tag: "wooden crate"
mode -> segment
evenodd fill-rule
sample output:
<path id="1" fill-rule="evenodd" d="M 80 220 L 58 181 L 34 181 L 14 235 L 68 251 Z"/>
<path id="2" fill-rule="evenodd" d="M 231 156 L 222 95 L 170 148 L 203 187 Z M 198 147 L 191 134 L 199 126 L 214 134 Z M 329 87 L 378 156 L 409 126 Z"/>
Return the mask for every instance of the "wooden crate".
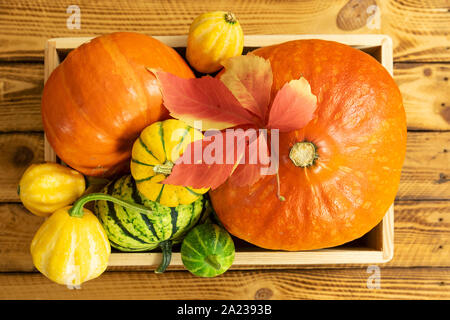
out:
<path id="1" fill-rule="evenodd" d="M 392 259 L 394 248 L 394 208 L 392 204 L 381 223 L 361 238 L 346 244 L 337 247 L 319 250 L 291 252 L 264 250 L 235 238 L 236 255 L 232 269 L 291 268 L 298 266 L 336 264 L 374 264 L 387 262 Z M 371 55 L 381 63 L 392 75 L 393 71 L 392 41 L 388 36 L 382 35 L 249 35 L 245 37 L 244 47 L 248 51 L 260 47 L 298 39 L 317 39 L 330 40 L 346 44 L 361 50 Z M 45 51 L 45 82 L 53 71 L 71 50 L 93 38 L 56 38 L 47 40 Z M 115 251 L 110 256 L 109 266 L 144 266 L 154 268 L 161 262 L 161 252 L 123 253 Z M 154 36 L 159 40 L 176 49 L 180 54 L 184 54 L 188 36 Z M 170 269 L 182 269 L 182 264 L 180 253 L 176 251 L 180 246 L 174 248 Z M 58 162 L 57 156 L 45 138 L 45 161 Z"/>

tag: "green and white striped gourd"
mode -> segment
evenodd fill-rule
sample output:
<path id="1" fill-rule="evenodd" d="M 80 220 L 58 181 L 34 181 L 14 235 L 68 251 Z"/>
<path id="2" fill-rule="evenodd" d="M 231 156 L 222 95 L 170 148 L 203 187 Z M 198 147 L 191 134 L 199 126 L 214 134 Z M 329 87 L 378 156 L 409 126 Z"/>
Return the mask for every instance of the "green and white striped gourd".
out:
<path id="1" fill-rule="evenodd" d="M 235 254 L 235 246 L 232 238 L 225 229 L 211 222 L 206 223 L 195 226 L 185 237 L 182 243 L 181 250 L 181 257 L 184 265 L 192 274 L 203 277 L 214 277 L 220 275 L 230 268 L 234 260 Z"/>
<path id="2" fill-rule="evenodd" d="M 105 229 L 112 247 L 121 251 L 130 252 L 148 251 L 156 248 L 161 247 L 163 254 L 163 261 L 155 272 L 163 272 L 170 263 L 172 243 L 181 242 L 186 233 L 194 226 L 195 226 L 201 217 L 204 208 L 209 207 L 209 201 L 202 196 L 192 203 L 187 205 L 179 205 L 175 207 L 168 207 L 147 199 L 137 190 L 135 181 L 130 175 L 126 175 L 108 184 L 101 192 L 108 194 L 125 201 L 142 205 L 152 210 L 152 214 L 147 214 L 138 210 L 128 209 L 122 206 L 109 202 L 100 200 L 96 201 L 94 211 Z"/>

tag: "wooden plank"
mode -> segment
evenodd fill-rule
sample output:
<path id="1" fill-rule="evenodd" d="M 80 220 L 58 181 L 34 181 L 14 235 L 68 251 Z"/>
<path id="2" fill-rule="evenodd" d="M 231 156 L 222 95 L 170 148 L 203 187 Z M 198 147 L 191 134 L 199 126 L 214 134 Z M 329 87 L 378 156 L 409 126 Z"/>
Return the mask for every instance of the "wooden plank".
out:
<path id="1" fill-rule="evenodd" d="M 43 131 L 40 109 L 40 103 L 43 86 L 43 65 L 35 63 L 0 63 L 0 132 L 17 131 Z"/>
<path id="2" fill-rule="evenodd" d="M 450 132 L 409 132 L 408 136 L 406 158 L 404 164 L 400 186 L 397 196 L 397 200 L 424 199 L 433 200 L 450 199 Z M 44 161 L 43 149 L 44 141 L 43 134 L 35 133 L 12 133 L 10 134 L 0 134 L 0 149 L 4 151 L 0 158 L 0 172 L 5 172 L 0 178 L 0 202 L 19 202 L 16 191 L 18 182 L 24 171 L 31 163 Z"/>
<path id="3" fill-rule="evenodd" d="M 408 129 L 419 130 L 450 130 L 450 83 L 449 79 L 450 71 L 450 67 L 448 64 L 434 63 L 423 64 L 411 63 L 396 63 L 394 66 L 394 78 L 401 91 L 406 112 L 407 118 Z"/>
<path id="4" fill-rule="evenodd" d="M 394 258 L 385 265 L 390 266 L 405 267 L 428 266 L 440 266 L 450 267 L 450 201 L 397 201 L 395 207 Z"/>
<path id="5" fill-rule="evenodd" d="M 450 267 L 450 201 L 396 201 L 395 206 L 395 233 L 394 258 L 384 266 L 397 267 L 423 267 L 427 266 L 440 267 Z M 0 205 L 0 272 L 27 271 L 34 271 L 29 250 L 29 246 L 34 234 L 45 219 L 30 214 L 19 204 L 8 203 Z M 151 270 L 152 268 L 143 266 L 135 267 L 110 267 L 109 270 Z M 270 268 L 274 269 L 286 267 L 280 266 L 259 265 L 259 268 L 264 269 Z M 313 265 L 309 266 L 302 266 L 303 269 L 318 268 L 324 268 L 324 266 Z M 342 268 L 338 265 L 329 265 L 325 268 Z M 237 269 L 248 269 L 250 266 L 238 266 Z M 348 267 L 361 267 L 361 265 L 351 265 Z M 175 269 L 183 270 L 183 266 Z"/>
<path id="6" fill-rule="evenodd" d="M 248 300 L 275 299 L 282 300 L 291 299 L 295 300 L 308 299 L 450 299 L 450 268 L 414 268 L 410 269 L 394 268 L 383 268 L 379 270 L 379 288 L 374 288 L 374 273 L 366 268 L 361 269 L 341 269 L 266 271 L 230 271 L 216 278 L 198 278 L 186 272 L 167 272 L 163 274 L 156 274 L 152 272 L 106 272 L 100 277 L 83 284 L 81 290 L 69 290 L 64 286 L 55 284 L 39 274 L 26 274 L 20 273 L 0 274 L 0 299 L 84 299 L 88 300 L 107 299 L 152 299 L 163 300 L 167 299 L 232 300 L 239 299 Z"/>
<path id="7" fill-rule="evenodd" d="M 399 190 L 397 194 L 397 199 L 401 200 L 416 199 L 450 199 L 450 132 L 408 132 L 406 156 L 402 172 Z"/>
<path id="8" fill-rule="evenodd" d="M 408 128 L 412 130 L 450 130 L 450 83 L 449 79 L 450 67 L 446 64 L 424 63 L 394 63 L 394 78 L 398 85 L 402 94 L 407 117 Z M 0 63 L 0 132 L 43 131 L 40 109 L 40 103 L 43 86 L 43 76 L 44 72 L 42 63 Z"/>
<path id="9" fill-rule="evenodd" d="M 42 162 L 44 155 L 44 143 L 43 134 L 39 133 L 10 133 L 6 134 L 0 134 L 0 148 L 1 152 L 0 159 L 0 172 L 2 172 L 0 179 L 0 202 L 18 202 L 19 198 L 17 192 L 17 187 L 20 179 L 23 173 L 30 164 L 35 163 Z"/>
<path id="10" fill-rule="evenodd" d="M 450 61 L 450 22 L 449 5 L 448 0 L 416 1 L 412 0 L 377 0 L 381 10 L 381 32 L 389 35 L 393 39 L 394 45 L 394 59 L 396 62 L 415 61 L 432 61 L 436 62 L 445 61 Z"/>
<path id="11" fill-rule="evenodd" d="M 30 248 L 31 241 L 39 226 L 44 222 L 45 218 L 33 215 L 20 204 L 9 203 L 7 204 L 0 204 L 0 272 L 15 271 L 30 271 L 34 270 L 33 264 L 31 259 Z"/>
<path id="12" fill-rule="evenodd" d="M 437 0 L 424 2 L 391 0 L 376 2 L 379 7 L 372 7 L 376 1 L 341 0 L 337 1 L 256 1 L 258 0 L 225 2 L 187 0 L 174 2 L 158 1 L 134 1 L 120 0 L 113 3 L 81 1 L 76 2 L 81 10 L 81 29 L 67 29 L 66 22 L 70 15 L 66 11 L 67 7 L 73 4 L 70 0 L 33 2 L 29 0 L 8 0 L 0 3 L 0 60 L 42 60 L 45 40 L 54 37 L 94 36 L 115 31 L 137 31 L 152 35 L 174 35 L 187 34 L 190 23 L 198 15 L 206 11 L 221 10 L 231 10 L 238 16 L 245 34 L 312 34 L 381 33 L 390 35 L 394 41 L 395 61 L 449 61 L 449 49 L 450 17 L 445 0 Z"/>

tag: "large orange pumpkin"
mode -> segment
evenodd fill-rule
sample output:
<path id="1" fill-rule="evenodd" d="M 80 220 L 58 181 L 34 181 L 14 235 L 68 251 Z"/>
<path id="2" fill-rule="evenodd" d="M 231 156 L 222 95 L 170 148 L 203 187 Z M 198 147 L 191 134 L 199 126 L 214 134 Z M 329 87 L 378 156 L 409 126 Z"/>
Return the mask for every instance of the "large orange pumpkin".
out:
<path id="1" fill-rule="evenodd" d="M 168 112 L 162 104 L 162 98 L 155 77 L 146 68 L 158 68 L 184 78 L 194 77 L 192 71 L 176 51 L 154 38 L 138 33 L 121 32 L 98 37 L 70 52 L 66 58 L 52 73 L 45 85 L 42 100 L 42 114 L 44 129 L 48 140 L 58 156 L 67 164 L 86 175 L 107 177 L 127 170 L 133 142 L 144 128 L 154 122 L 168 118 Z"/>
<path id="2" fill-rule="evenodd" d="M 280 193 L 286 200 L 281 202 L 277 195 L 277 176 L 265 176 L 252 186 L 237 187 L 229 181 L 211 193 L 213 205 L 221 222 L 234 235 L 263 248 L 289 250 L 306 250 L 337 246 L 362 236 L 379 223 L 394 200 L 398 188 L 406 147 L 406 126 L 405 113 L 399 90 L 391 76 L 375 59 L 363 52 L 345 45 L 322 40 L 300 40 L 258 49 L 252 53 L 270 60 L 274 77 L 272 96 L 287 82 L 302 76 L 308 80 L 318 100 L 317 117 L 301 130 L 280 134 L 279 166 Z"/>

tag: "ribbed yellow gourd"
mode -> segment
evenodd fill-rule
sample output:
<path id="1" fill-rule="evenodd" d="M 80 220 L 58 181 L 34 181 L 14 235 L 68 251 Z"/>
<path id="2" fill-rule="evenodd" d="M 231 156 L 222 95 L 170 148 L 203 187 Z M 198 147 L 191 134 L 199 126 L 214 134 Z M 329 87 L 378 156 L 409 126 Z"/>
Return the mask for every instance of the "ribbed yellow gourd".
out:
<path id="1" fill-rule="evenodd" d="M 176 160 L 182 155 L 189 143 L 202 139 L 202 133 L 182 121 L 174 119 L 170 119 L 164 121 L 156 122 L 144 129 L 141 133 L 140 137 L 135 141 L 132 151 L 132 157 L 130 166 L 132 175 L 136 183 L 138 191 L 144 195 L 149 200 L 158 202 L 163 205 L 171 207 L 175 207 L 181 204 L 189 204 L 195 201 L 203 194 L 207 192 L 209 188 L 198 189 L 182 186 L 164 184 L 160 183 L 170 174 Z"/>
<path id="2" fill-rule="evenodd" d="M 230 12 L 220 11 L 215 11 L 202 14 L 194 19 L 190 27 L 187 46 L 186 57 L 191 66 L 198 71 L 204 73 L 211 73 L 217 71 L 222 67 L 220 62 L 235 56 L 241 55 L 243 50 L 243 40 L 244 38 L 242 29 L 234 14 Z"/>
<path id="3" fill-rule="evenodd" d="M 77 215 L 72 215 L 68 212 L 72 207 L 68 206 L 58 210 L 49 217 L 40 227 L 34 237 L 31 244 L 31 252 L 34 265 L 39 271 L 51 280 L 59 284 L 71 286 L 78 286 L 84 282 L 95 278 L 104 272 L 107 266 L 111 250 L 110 244 L 106 233 L 99 221 L 92 212 L 87 209 L 82 208 L 77 210 Z"/>
<path id="4" fill-rule="evenodd" d="M 72 169 L 56 163 L 44 163 L 40 164 L 32 164 L 24 173 L 19 183 L 18 190 L 19 195 L 22 202 L 25 207 L 34 214 L 40 216 L 47 216 L 51 214 L 55 211 L 72 203 L 84 193 L 85 189 L 85 180 L 82 174 Z"/>

